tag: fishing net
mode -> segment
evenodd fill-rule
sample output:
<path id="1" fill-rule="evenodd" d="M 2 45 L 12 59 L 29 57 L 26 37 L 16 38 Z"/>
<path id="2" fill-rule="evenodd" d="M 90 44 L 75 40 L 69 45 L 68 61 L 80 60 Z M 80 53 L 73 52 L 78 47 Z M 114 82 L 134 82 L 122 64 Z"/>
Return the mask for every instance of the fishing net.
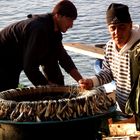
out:
<path id="1" fill-rule="evenodd" d="M 114 100 L 113 100 L 106 95 L 102 89 L 98 88 L 89 91 L 87 90 L 82 90 L 78 87 L 74 86 L 64 86 L 60 87 L 56 86 L 50 87 L 52 86 L 37 86 L 39 87 L 34 87 L 20 88 L 7 90 L 0 93 L 0 119 L 3 120 L 10 120 L 18 122 L 30 122 L 55 121 L 53 120 L 59 121 L 70 120 L 76 118 L 81 118 L 89 116 L 93 116 L 99 114 L 107 112 L 111 106 L 115 104 Z"/>

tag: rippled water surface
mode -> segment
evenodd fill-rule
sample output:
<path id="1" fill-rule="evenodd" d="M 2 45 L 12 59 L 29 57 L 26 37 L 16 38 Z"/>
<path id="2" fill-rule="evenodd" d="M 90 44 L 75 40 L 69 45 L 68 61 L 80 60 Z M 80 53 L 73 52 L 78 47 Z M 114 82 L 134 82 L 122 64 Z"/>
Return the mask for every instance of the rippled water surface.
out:
<path id="1" fill-rule="evenodd" d="M 105 14 L 106 10 L 110 3 L 114 2 L 118 2 L 126 4 L 130 7 L 129 8 L 133 22 L 136 23 L 140 23 L 140 1 L 138 0 L 128 1 L 130 0 L 103 0 L 105 1 L 99 0 L 72 0 L 73 2 L 76 6 L 78 10 L 78 17 L 74 24 L 73 28 L 68 31 L 68 32 L 64 34 L 64 37 L 63 42 L 78 42 L 87 44 L 91 44 L 106 43 L 109 38 L 109 36 L 106 24 Z M 31 13 L 34 14 L 50 12 L 55 4 L 59 1 L 57 0 L 5 0 L 0 0 L 0 30 L 9 24 L 22 19 L 26 18 L 27 15 Z M 88 76 L 92 76 L 94 73 L 94 68 L 93 66 L 95 59 L 91 57 L 87 56 L 83 56 L 82 54 L 78 54 L 71 52 L 69 52 L 74 61 L 82 75 L 86 77 Z M 67 74 L 64 72 L 66 84 L 76 84 L 74 80 Z M 31 85 L 31 84 L 23 73 L 22 72 L 20 82 L 26 85 Z"/>

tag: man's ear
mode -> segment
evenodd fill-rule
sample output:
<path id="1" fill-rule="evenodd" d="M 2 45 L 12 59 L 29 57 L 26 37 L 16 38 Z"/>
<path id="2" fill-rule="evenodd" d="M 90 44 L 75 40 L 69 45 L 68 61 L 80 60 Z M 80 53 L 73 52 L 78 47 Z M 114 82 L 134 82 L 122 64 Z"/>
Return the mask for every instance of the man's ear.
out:
<path id="1" fill-rule="evenodd" d="M 56 16 L 58 18 L 60 18 L 64 16 L 62 15 L 57 13 Z"/>
<path id="2" fill-rule="evenodd" d="M 55 16 L 56 17 L 58 18 L 60 14 L 56 13 Z"/>

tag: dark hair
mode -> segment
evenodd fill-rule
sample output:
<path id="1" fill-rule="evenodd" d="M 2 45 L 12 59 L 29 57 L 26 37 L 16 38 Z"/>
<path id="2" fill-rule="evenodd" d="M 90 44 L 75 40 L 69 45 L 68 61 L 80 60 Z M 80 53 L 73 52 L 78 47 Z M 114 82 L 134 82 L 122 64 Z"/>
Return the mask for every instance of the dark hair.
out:
<path id="1" fill-rule="evenodd" d="M 52 12 L 54 14 L 60 14 L 60 15 L 72 18 L 74 20 L 77 18 L 78 14 L 77 15 L 77 10 L 75 6 L 71 1 L 67 0 L 62 0 L 58 3 L 57 3 Z"/>

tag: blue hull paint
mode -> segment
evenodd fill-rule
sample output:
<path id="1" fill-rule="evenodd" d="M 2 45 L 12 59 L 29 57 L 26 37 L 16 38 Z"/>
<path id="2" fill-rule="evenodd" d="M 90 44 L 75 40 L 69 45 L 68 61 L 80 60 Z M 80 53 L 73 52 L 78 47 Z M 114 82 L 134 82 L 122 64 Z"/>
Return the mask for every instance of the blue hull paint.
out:
<path id="1" fill-rule="evenodd" d="M 104 85 L 104 87 L 106 91 L 107 92 L 111 92 L 115 90 L 116 89 L 115 82 L 116 81 L 112 81 L 112 82 Z M 102 65 L 102 59 L 98 59 L 95 61 L 94 68 L 96 73 L 99 73 L 101 69 Z"/>

